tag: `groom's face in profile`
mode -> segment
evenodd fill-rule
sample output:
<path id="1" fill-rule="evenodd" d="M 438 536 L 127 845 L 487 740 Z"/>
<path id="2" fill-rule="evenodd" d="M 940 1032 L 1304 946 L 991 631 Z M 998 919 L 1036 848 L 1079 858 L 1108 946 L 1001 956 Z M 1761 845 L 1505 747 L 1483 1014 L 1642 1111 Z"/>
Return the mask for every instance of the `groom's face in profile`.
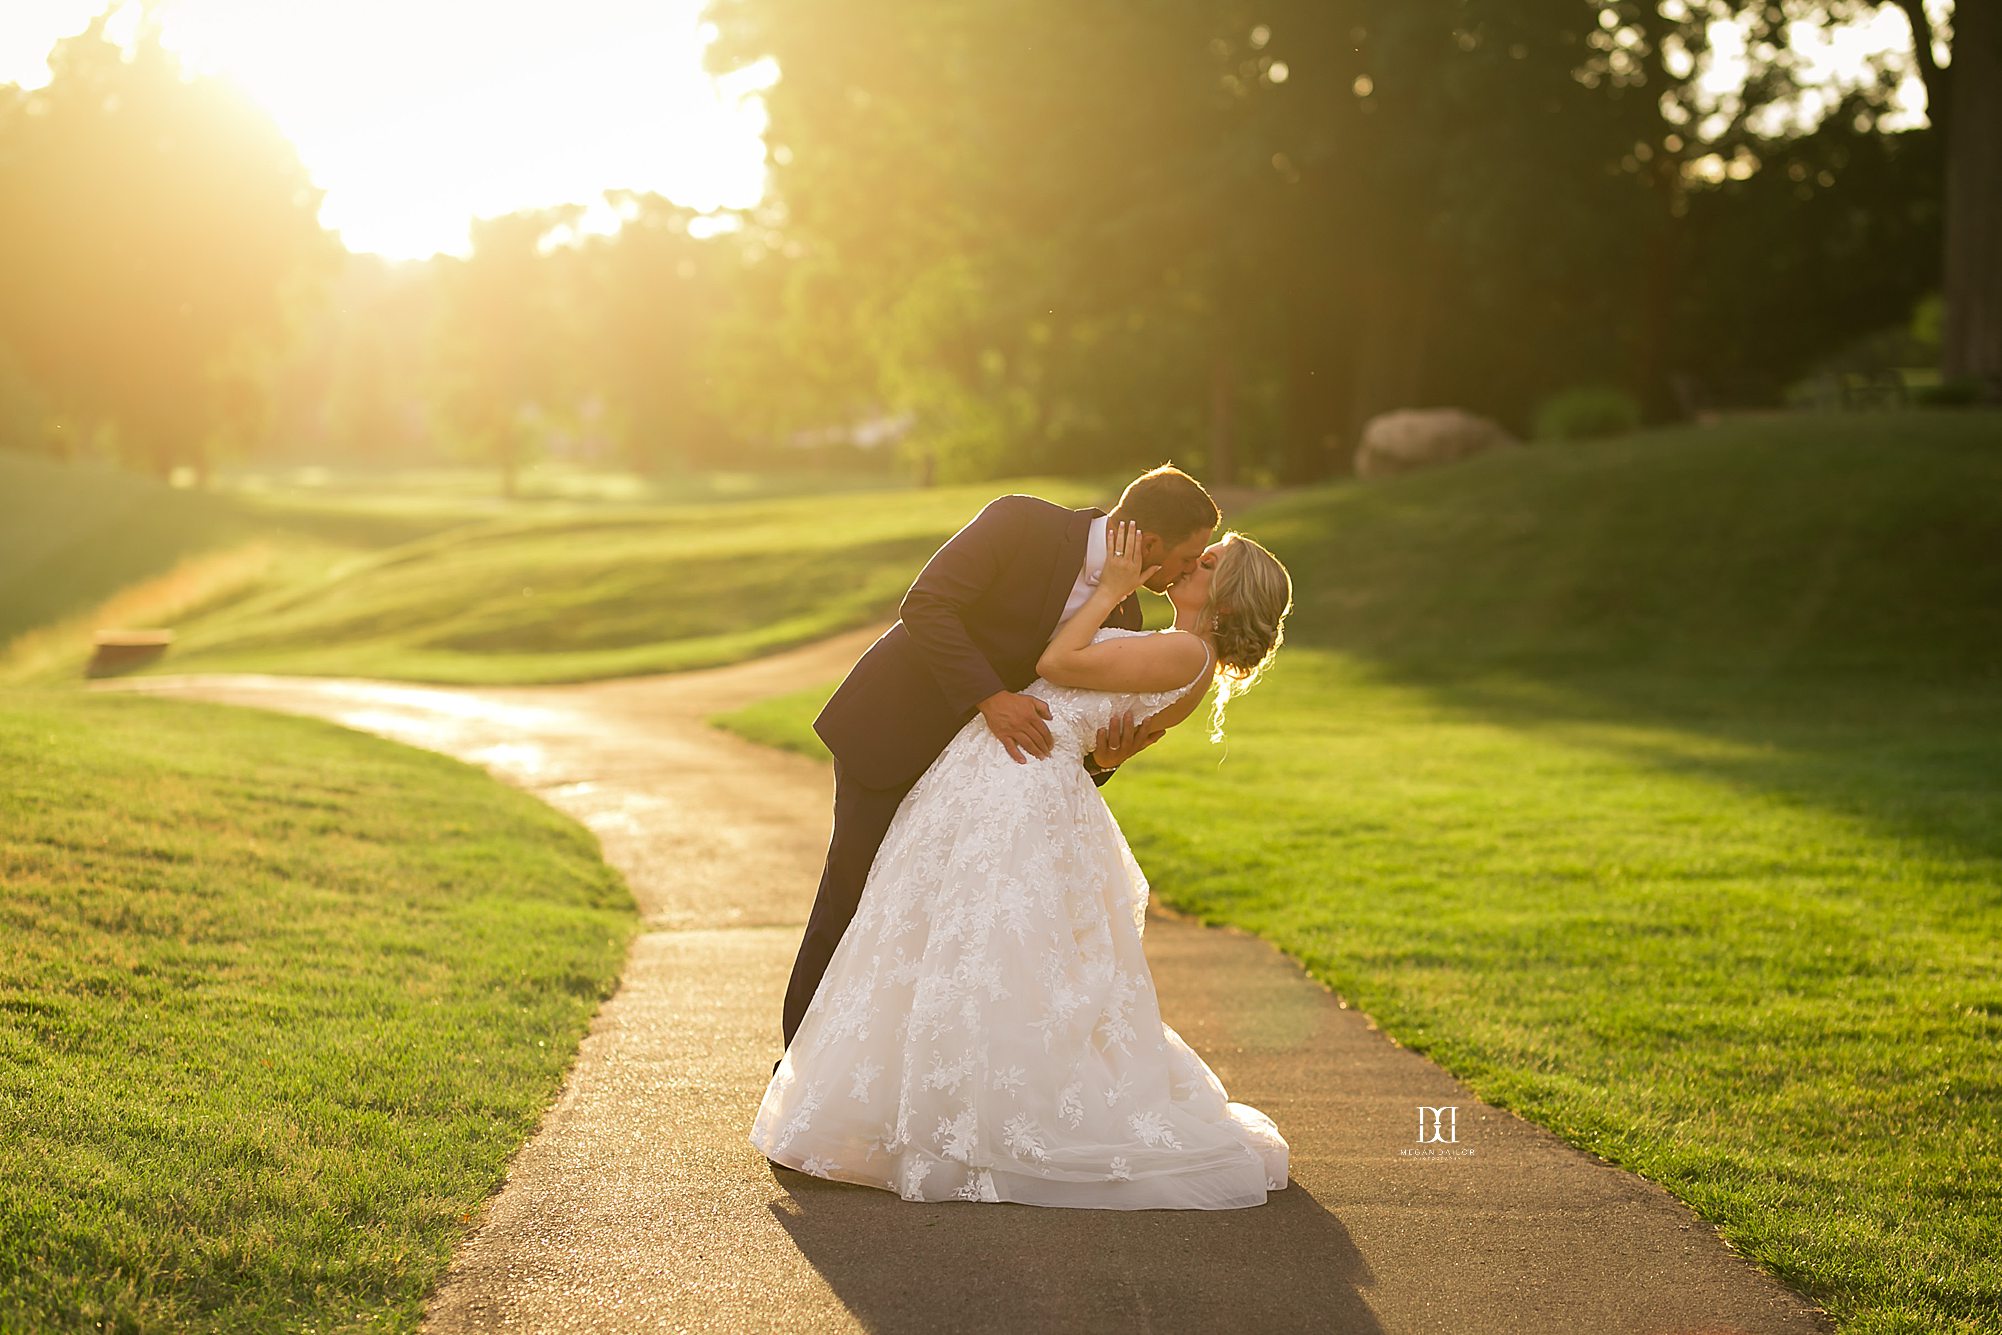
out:
<path id="1" fill-rule="evenodd" d="M 1177 582 L 1194 573 L 1210 542 L 1211 529 L 1205 528 L 1186 535 L 1172 545 L 1163 536 L 1143 532 L 1142 566 L 1160 565 L 1160 569 L 1144 586 L 1157 593 L 1164 593 Z"/>

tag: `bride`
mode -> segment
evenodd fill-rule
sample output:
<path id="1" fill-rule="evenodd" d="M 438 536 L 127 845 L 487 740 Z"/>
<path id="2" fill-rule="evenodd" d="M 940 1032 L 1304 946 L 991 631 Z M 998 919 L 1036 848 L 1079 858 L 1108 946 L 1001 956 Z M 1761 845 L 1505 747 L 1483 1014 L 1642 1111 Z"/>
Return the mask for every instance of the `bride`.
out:
<path id="1" fill-rule="evenodd" d="M 1129 709 L 1157 730 L 1187 718 L 1218 679 L 1211 737 L 1220 738 L 1223 706 L 1257 679 L 1281 641 L 1291 579 L 1271 553 L 1234 531 L 1204 552 L 1198 571 L 1171 587 L 1174 628 L 1153 633 L 1101 627 L 1106 616 L 1153 572 L 1140 570 L 1138 528 L 1113 525 L 1105 570 L 1089 601 L 1053 635 L 1027 691 L 1048 703 L 1055 749 L 1047 759 L 1018 765 L 977 715 L 968 722 L 901 802 L 873 864 L 857 909 L 761 1101 L 749 1140 L 773 1162 L 822 1177 L 892 1190 L 908 1201 L 958 1199 L 1106 1209 L 1225 1209 L 1257 1205 L 1288 1182 L 1288 1145 L 1267 1115 L 1228 1098 L 1216 1074 L 1162 1019 L 1142 942 L 1148 885 L 1108 807 L 1079 762 L 1112 716 Z"/>

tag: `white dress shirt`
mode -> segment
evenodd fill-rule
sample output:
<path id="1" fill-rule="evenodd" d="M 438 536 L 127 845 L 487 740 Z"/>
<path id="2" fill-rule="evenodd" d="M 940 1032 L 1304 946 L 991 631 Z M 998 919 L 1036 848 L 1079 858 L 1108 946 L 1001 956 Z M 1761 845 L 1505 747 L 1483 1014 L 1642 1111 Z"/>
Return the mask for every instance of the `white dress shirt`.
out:
<path id="1" fill-rule="evenodd" d="M 1086 602 L 1101 579 L 1108 555 L 1108 530 L 1109 516 L 1099 516 L 1092 520 L 1088 530 L 1085 556 L 1078 576 L 1067 599 L 1059 624 L 1070 619 Z"/>

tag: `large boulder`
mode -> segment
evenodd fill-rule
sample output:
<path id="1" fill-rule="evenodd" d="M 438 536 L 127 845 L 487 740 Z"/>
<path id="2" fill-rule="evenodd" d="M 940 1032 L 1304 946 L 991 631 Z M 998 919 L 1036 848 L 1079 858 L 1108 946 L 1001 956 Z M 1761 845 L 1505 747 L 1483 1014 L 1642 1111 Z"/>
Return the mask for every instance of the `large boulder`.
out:
<path id="1" fill-rule="evenodd" d="M 1490 420 L 1456 408 L 1400 409 L 1372 417 L 1365 425 L 1355 456 L 1355 475 L 1364 478 L 1383 477 L 1451 463 L 1491 449 L 1520 447 L 1520 442 Z"/>

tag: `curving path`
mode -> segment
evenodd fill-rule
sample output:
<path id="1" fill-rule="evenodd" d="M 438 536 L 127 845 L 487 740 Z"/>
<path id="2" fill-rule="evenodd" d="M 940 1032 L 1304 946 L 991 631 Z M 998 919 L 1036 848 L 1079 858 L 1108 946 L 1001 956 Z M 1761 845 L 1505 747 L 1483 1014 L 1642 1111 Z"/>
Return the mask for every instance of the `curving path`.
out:
<path id="1" fill-rule="evenodd" d="M 1832 1330 L 1818 1311 L 1741 1257 L 1667 1192 L 1477 1098 L 1430 1061 L 1401 1047 L 1264 942 L 1152 910 L 1146 939 L 1165 1014 L 1237 1096 L 1271 1114 L 1292 1143 L 1294 1183 L 1259 1209 L 1217 1213 L 1068 1211 L 977 1204 L 909 1205 L 886 1193 L 772 1169 L 745 1138 L 778 1048 L 780 999 L 817 878 L 831 814 L 831 773 L 819 763 L 754 746 L 705 725 L 707 714 L 839 676 L 877 634 L 869 630 L 728 669 L 551 688 L 438 688 L 349 679 L 220 675 L 141 677 L 92 685 L 310 714 L 481 764 L 583 821 L 627 878 L 646 920 L 617 990 L 596 1015 L 563 1087 L 431 1299 L 425 1330 L 1202 1331 L 1784 1333 Z M 1415 1156 L 1419 1105 L 1456 1108 L 1458 1155 Z"/>

